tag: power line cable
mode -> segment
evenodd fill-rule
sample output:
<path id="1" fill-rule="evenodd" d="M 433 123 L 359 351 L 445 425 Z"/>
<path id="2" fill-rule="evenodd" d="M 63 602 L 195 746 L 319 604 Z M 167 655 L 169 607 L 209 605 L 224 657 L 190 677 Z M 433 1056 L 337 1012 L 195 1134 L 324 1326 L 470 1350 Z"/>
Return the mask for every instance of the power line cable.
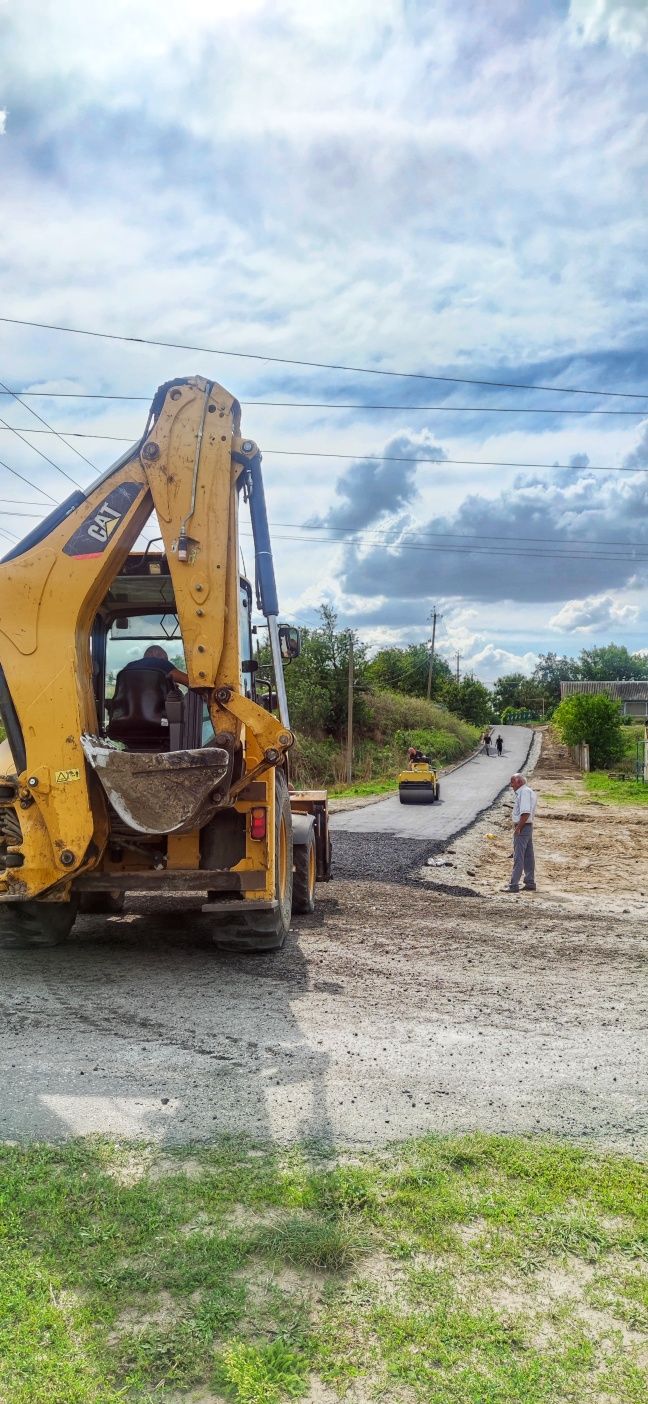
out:
<path id="1" fill-rule="evenodd" d="M 648 556 L 642 557 L 621 555 L 584 553 L 540 551 L 530 550 L 526 547 L 515 550 L 474 546 L 432 546 L 400 542 L 399 550 L 415 550 L 431 553 L 441 552 L 462 555 L 481 554 L 513 558 L 530 556 L 548 559 L 596 561 L 621 561 L 630 564 L 639 560 L 648 562 Z M 330 538 L 309 537 L 307 543 L 332 545 L 339 544 L 363 544 L 359 542 L 331 542 Z M 274 540 L 295 541 L 304 544 L 304 537 L 275 534 Z M 390 543 L 373 543 L 379 550 L 387 550 Z M 240 533 L 252 539 L 250 533 Z"/>
<path id="2" fill-rule="evenodd" d="M 20 390 L 18 393 L 7 387 L 0 389 L 0 396 L 7 395 L 11 396 L 19 394 L 23 398 L 41 398 L 50 399 L 55 398 L 84 399 L 107 401 L 142 402 L 150 404 L 152 396 L 148 395 L 127 395 L 89 392 L 35 391 Z"/>
<path id="3" fill-rule="evenodd" d="M 473 536 L 468 532 L 433 532 L 417 531 L 414 538 L 408 538 L 406 542 L 398 536 L 370 528 L 350 527 L 327 527 L 324 522 L 312 526 L 304 522 L 274 522 L 268 524 L 272 527 L 288 528 L 294 531 L 331 531 L 343 534 L 340 542 L 338 538 L 316 538 L 320 541 L 328 541 L 328 545 L 409 546 L 428 541 L 452 541 L 467 542 L 466 549 L 472 549 L 481 542 L 516 543 L 519 536 L 507 536 L 498 531 Z M 605 555 L 592 556 L 592 552 L 600 552 L 600 548 L 626 549 L 633 553 L 638 549 L 648 550 L 648 542 L 589 540 L 580 536 L 572 536 L 566 542 L 556 536 L 525 536 L 525 541 L 564 549 L 555 551 L 556 556 L 564 556 L 575 546 L 590 548 L 583 559 L 609 560 L 615 558 Z M 28 517 L 39 519 L 38 512 L 10 512 L 7 517 Z M 645 558 L 634 554 L 630 559 L 641 560 Z M 34 503 L 21 503 L 17 505 L 39 505 Z M 351 541 L 345 542 L 346 536 L 351 536 Z M 303 541 L 296 536 L 295 541 Z"/>
<path id="4" fill-rule="evenodd" d="M 415 538 L 402 539 L 376 530 L 360 530 L 356 528 L 327 527 L 326 531 L 339 533 L 334 537 L 277 536 L 277 539 L 333 545 L 368 545 L 375 548 L 422 549 L 438 549 L 434 546 L 426 547 L 427 541 L 456 541 L 463 544 L 448 549 L 463 553 L 503 554 L 516 556 L 522 553 L 563 559 L 648 561 L 648 556 L 639 555 L 637 550 L 646 549 L 648 543 L 599 540 L 589 541 L 583 538 L 564 540 L 553 537 L 526 537 L 523 546 L 517 547 L 517 538 L 496 534 L 474 537 L 466 533 L 438 532 L 418 532 Z M 291 523 L 273 522 L 270 526 L 306 532 L 321 530 L 323 526 Z M 40 520 L 39 513 L 11 512 L 7 514 L 12 517 L 27 517 Z M 536 543 L 541 546 L 552 545 L 560 549 L 552 551 L 535 550 Z M 606 547 L 615 551 L 627 549 L 631 554 L 622 556 L 610 554 Z M 486 546 L 486 542 L 499 543 L 495 546 Z M 585 548 L 574 552 L 574 546 Z M 511 541 L 511 550 L 507 545 Z"/>
<path id="5" fill-rule="evenodd" d="M 545 415 L 645 417 L 647 408 L 630 410 L 566 409 L 561 407 L 475 406 L 458 406 L 451 404 L 420 405 L 416 404 L 373 404 L 359 403 L 250 400 L 243 399 L 239 402 L 246 407 L 273 407 L 307 409 L 333 409 L 340 410 L 421 412 L 469 414 L 522 414 Z"/>
<path id="6" fill-rule="evenodd" d="M 398 537 L 389 537 L 386 530 L 359 527 L 343 527 L 329 526 L 325 523 L 303 524 L 276 522 L 270 524 L 275 527 L 312 531 L 325 529 L 359 537 L 362 541 L 369 541 L 373 538 L 386 541 L 390 544 L 398 544 Z M 591 540 L 579 537 L 567 539 L 556 537 L 524 536 L 524 542 L 569 546 L 576 545 L 581 546 L 648 549 L 648 541 L 611 541 L 603 539 Z M 486 533 L 478 537 L 468 533 L 446 532 L 432 532 L 415 529 L 415 536 L 425 539 L 457 539 L 478 544 L 482 541 L 491 541 L 516 543 L 520 540 L 519 536 L 514 537 L 496 533 Z"/>
<path id="7" fill-rule="evenodd" d="M 74 446 L 68 444 L 62 434 L 57 430 L 53 428 L 49 422 L 29 405 L 25 403 L 21 397 L 15 392 L 9 389 L 4 383 L 0 381 L 0 386 L 3 392 L 10 394 L 17 402 L 42 424 L 62 442 L 64 446 L 74 453 L 96 473 L 96 466 L 82 453 Z"/>
<path id="8" fill-rule="evenodd" d="M 273 407 L 303 409 L 321 409 L 375 411 L 383 412 L 392 411 L 407 412 L 486 413 L 578 415 L 633 416 L 643 417 L 648 410 L 648 406 L 634 410 L 619 410 L 565 409 L 559 406 L 552 407 L 488 406 L 459 406 L 452 404 L 435 404 L 431 405 L 390 403 L 386 404 L 352 403 L 333 401 L 314 402 L 294 401 L 269 401 L 243 398 L 239 401 L 243 407 Z M 21 392 L 20 403 L 29 395 L 44 398 L 63 398 L 150 403 L 150 396 L 132 396 L 61 392 Z M 76 437 L 100 438 L 104 436 L 77 433 Z M 7 393 L 19 399 L 18 393 L 0 389 L 0 395 Z M 61 437 L 62 432 L 73 437 L 73 431 L 54 431 Z"/>
<path id="9" fill-rule="evenodd" d="M 33 506 L 42 508 L 43 504 L 30 499 L 24 499 L 0 498 L 0 505 L 9 506 L 13 504 L 21 506 Z M 0 462 L 0 466 L 8 466 L 1 464 Z M 13 471 L 10 468 L 9 471 Z"/>
<path id="10" fill-rule="evenodd" d="M 0 467 L 5 469 L 14 476 L 31 487 L 38 491 L 51 502 L 58 506 L 56 499 L 32 481 L 7 464 L 2 460 L 0 460 Z"/>
<path id="11" fill-rule="evenodd" d="M 436 458 L 413 455 L 409 456 L 386 455 L 379 452 L 363 455 L 357 452 L 339 453 L 305 450 L 281 450 L 273 448 L 263 448 L 264 458 L 268 455 L 377 462 L 411 463 L 464 466 L 508 467 L 529 470 L 543 469 L 555 471 L 647 472 L 647 467 L 640 466 L 579 464 L 541 463 L 528 463 L 493 460 L 459 460 L 452 458 Z M 136 434 L 124 435 L 90 434 L 79 431 L 69 431 L 69 436 L 94 439 L 103 441 L 136 444 L 139 440 Z M 25 431 L 30 434 L 45 433 L 51 431 L 29 429 Z M 0 432 L 12 427 L 4 425 L 0 420 Z"/>
<path id="12" fill-rule="evenodd" d="M 436 539 L 459 540 L 466 544 L 456 545 L 427 545 L 418 540 L 397 540 L 357 535 L 350 540 L 330 537 L 298 536 L 275 533 L 274 539 L 299 543 L 354 546 L 367 545 L 376 550 L 387 550 L 394 546 L 400 551 L 411 550 L 467 555 L 475 554 L 516 558 L 529 556 L 544 559 L 602 562 L 648 563 L 648 555 L 639 555 L 630 542 L 631 554 L 620 554 L 609 551 L 592 550 L 576 551 L 572 549 L 548 550 L 538 550 L 529 545 L 529 541 L 549 542 L 552 538 L 528 538 L 523 546 L 509 548 L 503 545 L 489 546 L 477 543 L 488 540 L 504 542 L 512 538 L 471 538 L 452 533 L 434 534 Z M 608 543 L 578 541 L 580 542 L 555 542 L 557 546 L 569 548 L 576 544 L 595 548 Z M 34 513 L 9 513 L 13 517 L 37 517 Z M 142 529 L 140 536 L 149 543 L 155 537 L 147 537 Z M 251 539 L 250 533 L 240 533 Z M 617 543 L 621 547 L 627 543 Z M 15 540 L 20 539 L 12 534 Z"/>
<path id="13" fill-rule="evenodd" d="M 568 409 L 560 407 L 476 406 L 458 406 L 451 404 L 436 405 L 400 404 L 375 404 L 336 402 L 271 401 L 265 400 L 241 400 L 241 404 L 247 407 L 273 407 L 307 409 L 322 409 L 376 411 L 423 412 L 469 414 L 515 414 L 626 417 L 645 417 L 647 408 L 630 410 Z"/>
<path id="14" fill-rule="evenodd" d="M 380 369 L 373 367 L 347 365 L 342 363 L 329 363 L 257 353 L 241 352 L 145 337 L 110 333 L 55 324 L 47 324 L 31 320 L 0 316 L 0 321 L 6 324 L 17 325 L 140 345 L 145 345 L 253 360 L 270 363 L 370 375 L 458 384 L 471 384 L 486 387 L 519 389 L 530 391 L 555 391 L 559 393 L 582 394 L 610 397 L 648 399 L 648 394 L 610 390 L 591 390 L 586 388 L 498 381 L 482 379 Z"/>
<path id="15" fill-rule="evenodd" d="M 406 456 L 387 455 L 378 452 L 370 455 L 364 455 L 357 453 L 333 453 L 305 450 L 279 450 L 271 448 L 263 448 L 263 455 L 307 457 L 375 462 L 418 463 L 444 465 L 505 467 L 532 470 L 542 469 L 551 470 L 586 470 L 608 472 L 620 470 L 627 471 L 646 471 L 646 469 L 624 469 L 622 465 L 612 465 L 527 463 L 496 460 L 459 460 L 452 458 L 443 458 L 421 457 L 416 455 Z"/>
<path id="16" fill-rule="evenodd" d="M 637 555 L 637 549 L 648 551 L 648 543 L 612 542 L 587 541 L 582 538 L 564 541 L 557 538 L 526 538 L 524 543 L 517 545 L 517 539 L 494 534 L 481 537 L 474 537 L 467 534 L 447 532 L 431 533 L 417 533 L 416 537 L 400 538 L 374 534 L 358 533 L 349 540 L 329 538 L 329 544 L 382 546 L 404 548 L 412 546 L 422 549 L 426 541 L 455 540 L 466 544 L 458 548 L 470 552 L 474 550 L 491 550 L 481 543 L 492 541 L 498 543 L 492 550 L 506 550 L 510 555 L 525 552 L 527 542 L 568 548 L 550 553 L 560 558 L 567 558 L 572 554 L 574 546 L 594 549 L 578 552 L 579 558 L 604 560 L 616 558 L 598 548 L 629 549 L 632 554 L 627 558 L 637 560 L 648 560 L 648 556 Z M 273 522 L 270 526 L 294 528 L 295 524 Z M 325 541 L 327 538 L 317 537 L 309 537 L 296 539 Z M 500 543 L 511 542 L 511 551 Z M 302 530 L 315 530 L 318 528 L 298 528 Z M 536 547 L 531 547 L 533 554 Z"/>
<path id="17" fill-rule="evenodd" d="M 76 487 L 80 489 L 83 488 L 81 484 L 29 441 L 20 430 L 8 424 L 4 420 L 0 418 L 0 428 L 13 433 L 35 453 L 37 454 Z M 48 430 L 37 430 L 33 431 L 26 431 L 33 433 L 50 433 L 55 432 Z"/>

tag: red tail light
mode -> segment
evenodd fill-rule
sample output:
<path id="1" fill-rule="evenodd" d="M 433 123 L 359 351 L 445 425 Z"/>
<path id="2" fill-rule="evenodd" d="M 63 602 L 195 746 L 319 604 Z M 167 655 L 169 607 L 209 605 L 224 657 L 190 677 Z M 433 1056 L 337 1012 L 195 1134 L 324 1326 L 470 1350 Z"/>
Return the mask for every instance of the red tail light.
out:
<path id="1" fill-rule="evenodd" d="M 266 808 L 253 808 L 250 812 L 250 835 L 253 840 L 264 840 L 266 836 L 267 818 L 267 813 Z"/>

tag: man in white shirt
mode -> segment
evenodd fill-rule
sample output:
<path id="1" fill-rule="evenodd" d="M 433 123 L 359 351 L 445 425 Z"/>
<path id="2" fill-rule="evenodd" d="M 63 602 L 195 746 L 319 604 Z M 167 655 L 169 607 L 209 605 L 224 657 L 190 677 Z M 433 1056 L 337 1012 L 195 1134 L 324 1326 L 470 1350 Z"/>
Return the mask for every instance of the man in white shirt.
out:
<path id="1" fill-rule="evenodd" d="M 523 890 L 535 891 L 535 861 L 533 843 L 533 825 L 537 802 L 537 794 L 528 784 L 525 776 L 519 773 L 512 776 L 510 783 L 515 795 L 513 814 L 513 866 L 508 891 L 520 892 L 520 878 L 524 872 Z"/>

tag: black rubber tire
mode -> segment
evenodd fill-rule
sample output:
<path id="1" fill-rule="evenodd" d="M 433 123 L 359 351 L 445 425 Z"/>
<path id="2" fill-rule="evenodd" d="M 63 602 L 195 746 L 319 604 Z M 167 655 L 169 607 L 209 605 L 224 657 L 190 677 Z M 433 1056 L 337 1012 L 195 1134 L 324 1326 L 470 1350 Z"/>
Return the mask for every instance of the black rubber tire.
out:
<path id="1" fill-rule="evenodd" d="M 273 951 L 281 948 L 289 931 L 292 912 L 293 872 L 293 841 L 292 818 L 287 782 L 282 771 L 275 771 L 275 823 L 277 838 L 275 845 L 275 895 L 279 901 L 277 907 L 272 911 L 249 913 L 216 929 L 213 935 L 214 944 L 221 949 L 251 953 Z"/>
<path id="2" fill-rule="evenodd" d="M 440 785 L 438 781 L 435 786 L 434 798 L 437 803 L 440 799 Z"/>
<path id="3" fill-rule="evenodd" d="M 410 805 L 425 805 L 432 804 L 436 797 L 433 788 L 428 791 L 424 791 L 418 790 L 411 793 L 399 793 L 399 799 L 401 804 Z"/>
<path id="4" fill-rule="evenodd" d="M 300 845 L 294 847 L 294 860 L 292 910 L 294 914 L 312 914 L 315 909 L 315 889 L 317 868 L 315 835 L 311 828 L 307 844 Z"/>
<path id="5" fill-rule="evenodd" d="M 11 949 L 22 949 L 32 947 L 52 947 L 63 943 L 69 936 L 77 914 L 77 901 L 73 898 L 70 902 L 56 903 L 33 900 L 0 904 L 0 948 Z"/>
<path id="6" fill-rule="evenodd" d="M 125 893 L 120 891 L 113 892 L 88 892 L 79 894 L 79 915 L 119 915 L 124 911 Z"/>

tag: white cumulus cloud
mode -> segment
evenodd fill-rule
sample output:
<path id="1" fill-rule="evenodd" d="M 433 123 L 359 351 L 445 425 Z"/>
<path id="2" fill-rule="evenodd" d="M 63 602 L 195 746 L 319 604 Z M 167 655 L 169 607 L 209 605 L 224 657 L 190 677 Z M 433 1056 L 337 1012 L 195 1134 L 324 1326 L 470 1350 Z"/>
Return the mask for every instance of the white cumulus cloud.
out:
<path id="1" fill-rule="evenodd" d="M 638 620 L 639 608 L 629 604 L 622 604 L 612 594 L 603 594 L 578 600 L 567 601 L 562 607 L 549 621 L 551 627 L 567 633 L 579 632 L 588 633 L 607 627 L 632 625 Z"/>
<path id="2" fill-rule="evenodd" d="M 527 677 L 532 674 L 538 660 L 538 655 L 530 651 L 520 654 L 489 643 L 462 657 L 461 662 L 462 674 L 473 673 L 483 684 L 490 685 L 500 676 L 512 673 L 524 673 Z"/>

